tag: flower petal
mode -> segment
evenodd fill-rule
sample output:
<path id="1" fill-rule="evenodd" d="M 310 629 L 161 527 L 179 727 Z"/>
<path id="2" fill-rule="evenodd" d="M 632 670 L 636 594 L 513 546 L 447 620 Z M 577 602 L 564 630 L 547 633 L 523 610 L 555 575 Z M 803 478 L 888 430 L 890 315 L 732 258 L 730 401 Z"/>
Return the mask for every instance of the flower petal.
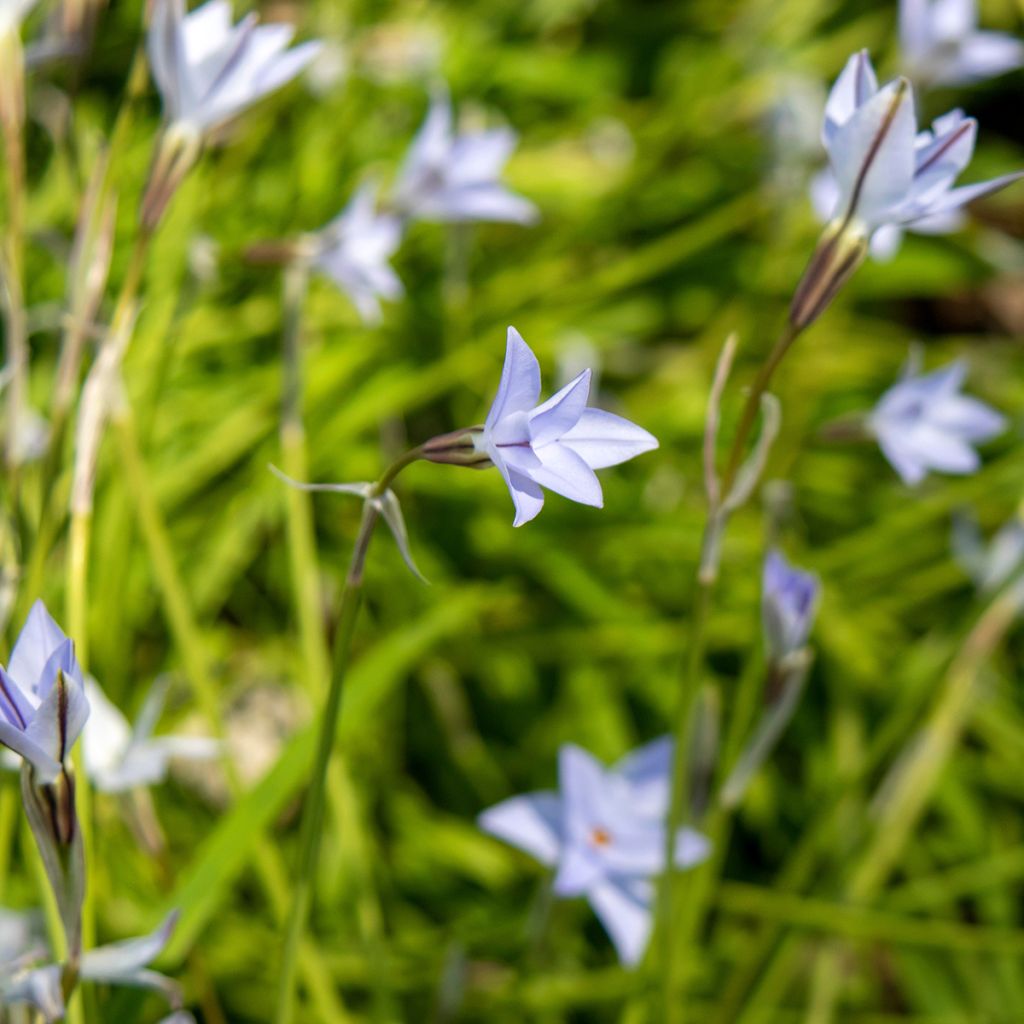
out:
<path id="1" fill-rule="evenodd" d="M 612 941 L 621 961 L 628 966 L 635 966 L 642 958 L 649 942 L 652 926 L 650 899 L 638 885 L 621 879 L 603 881 L 588 892 L 588 900 Z"/>
<path id="2" fill-rule="evenodd" d="M 481 813 L 477 820 L 481 829 L 527 852 L 544 865 L 553 866 L 558 860 L 563 843 L 562 824 L 562 801 L 556 792 L 542 791 L 508 799 Z"/>
<path id="3" fill-rule="evenodd" d="M 529 432 L 531 444 L 534 448 L 556 441 L 578 423 L 588 400 L 592 372 L 587 368 L 554 395 L 529 413 Z"/>
<path id="4" fill-rule="evenodd" d="M 598 508 L 603 507 L 603 496 L 600 483 L 594 472 L 582 457 L 570 448 L 559 443 L 551 443 L 536 450 L 541 466 L 530 471 L 530 477 L 537 483 L 556 493 L 576 502 Z"/>
<path id="5" fill-rule="evenodd" d="M 877 79 L 867 50 L 862 50 L 850 57 L 831 90 L 826 105 L 822 140 L 825 147 L 829 148 L 838 129 L 849 121 L 859 107 L 864 105 L 878 90 Z"/>
<path id="6" fill-rule="evenodd" d="M 569 448 L 581 457 L 591 469 L 599 469 L 619 464 L 641 454 L 658 448 L 659 442 L 652 434 L 628 420 L 603 410 L 588 408 L 583 411 L 577 422 L 561 439 L 561 445 Z"/>
<path id="7" fill-rule="evenodd" d="M 490 431 L 505 416 L 513 412 L 524 412 L 535 406 L 539 397 L 541 384 L 539 363 L 532 351 L 515 328 L 510 326 L 508 330 L 506 354 L 497 394 L 485 422 L 485 430 Z"/>
<path id="8" fill-rule="evenodd" d="M 37 600 L 33 605 L 13 649 L 8 666 L 8 673 L 25 693 L 36 691 L 47 663 L 53 654 L 68 639 L 50 614 L 41 600 Z"/>
<path id="9" fill-rule="evenodd" d="M 158 928 L 146 936 L 130 939 L 85 952 L 81 960 L 81 976 L 89 980 L 123 984 L 152 961 L 162 952 L 171 937 L 179 915 L 178 911 L 172 911 L 165 918 Z"/>

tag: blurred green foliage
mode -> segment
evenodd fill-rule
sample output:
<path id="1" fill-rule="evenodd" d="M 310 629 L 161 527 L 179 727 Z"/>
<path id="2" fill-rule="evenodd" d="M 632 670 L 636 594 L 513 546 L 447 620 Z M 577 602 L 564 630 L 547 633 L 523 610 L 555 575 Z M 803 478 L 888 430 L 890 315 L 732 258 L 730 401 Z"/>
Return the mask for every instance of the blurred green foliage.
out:
<path id="1" fill-rule="evenodd" d="M 704 513 L 699 451 L 706 396 L 721 341 L 735 329 L 742 349 L 725 409 L 727 434 L 755 365 L 770 346 L 817 233 L 805 189 L 816 162 L 814 110 L 851 50 L 867 45 L 885 70 L 896 69 L 894 5 L 791 0 L 525 0 L 278 2 L 264 10 L 332 43 L 330 60 L 229 127 L 176 197 L 147 265 L 142 312 L 125 372 L 152 490 L 197 629 L 191 639 L 212 674 L 241 759 L 258 762 L 248 794 L 229 807 L 218 781 L 178 778 L 152 792 L 167 851 L 155 858 L 133 836 L 130 805 L 97 795 L 92 886 L 103 940 L 146 931 L 168 904 L 183 908 L 182 925 L 165 962 L 205 1022 L 268 1020 L 281 928 L 253 869 L 260 835 L 291 864 L 318 692 L 300 639 L 287 535 L 288 494 L 266 465 L 280 462 L 281 275 L 242 259 L 249 244 L 315 229 L 332 218 L 366 177 L 389 179 L 442 78 L 465 114 L 509 122 L 521 136 L 508 180 L 543 210 L 539 226 L 413 227 L 396 263 L 408 294 L 369 329 L 328 281 L 314 281 L 304 316 L 304 411 L 310 480 L 368 480 L 407 445 L 483 418 L 499 375 L 506 325 L 514 323 L 541 358 L 548 384 L 582 351 L 600 366 L 601 401 L 652 430 L 661 450 L 603 475 L 603 512 L 550 498 L 539 520 L 516 532 L 500 476 L 421 464 L 404 473 L 398 488 L 427 588 L 410 577 L 385 533 L 375 539 L 339 738 L 346 768 L 337 770 L 312 926 L 327 996 L 311 999 L 302 1020 L 633 1022 L 645 973 L 625 973 L 583 902 L 556 903 L 545 923 L 543 869 L 476 830 L 475 814 L 510 794 L 554 784 L 557 746 L 571 740 L 610 760 L 670 727 Z M 1024 188 L 984 201 L 968 229 L 953 238 L 909 238 L 893 263 L 867 266 L 792 355 L 776 382 L 785 418 L 762 497 L 731 523 L 711 623 L 708 676 L 720 685 L 726 722 L 739 679 L 760 658 L 759 565 L 768 540 L 823 577 L 815 668 L 794 722 L 739 810 L 691 957 L 689 1021 L 808 1021 L 816 952 L 842 942 L 840 1021 L 1008 1022 L 1024 1021 L 1024 856 L 1020 777 L 1024 724 L 1017 669 L 1021 639 L 1011 632 L 987 664 L 921 816 L 872 898 L 847 904 L 848 885 L 876 839 L 874 794 L 943 693 L 948 667 L 983 606 L 948 552 L 951 513 L 969 506 L 990 530 L 1009 518 L 1022 496 L 1020 339 L 1024 330 Z M 47 66 L 30 79 L 29 274 L 35 405 L 48 404 L 67 252 L 85 182 L 114 121 L 138 36 L 139 3 L 104 10 L 92 52 L 77 71 Z M 101 459 L 89 577 L 89 668 L 129 713 L 159 672 L 176 677 L 166 727 L 205 729 L 138 499 L 111 437 Z M 874 447 L 824 442 L 822 424 L 872 403 L 896 375 L 912 341 L 922 342 L 928 366 L 965 354 L 972 388 L 1013 422 L 977 476 L 905 489 Z M 1021 73 L 966 91 L 928 97 L 929 115 L 959 102 L 982 122 L 972 181 L 1022 165 Z M 111 296 L 123 275 L 160 110 L 147 91 L 114 166 L 120 207 Z M 329 632 L 359 512 L 354 499 L 320 495 L 313 503 L 325 636 Z M 13 868 L 0 881 L 4 905 L 38 905 L 36 882 L 13 839 Z M 106 993 L 103 1020 L 154 1020 L 144 996 Z M 61 619 L 66 539 L 49 554 L 42 595 Z M 985 24 L 1019 31 L 1021 12 L 1007 0 L 983 4 Z M 797 98 L 811 110 L 810 128 L 784 113 Z M 10 634 L 37 593 L 20 592 Z"/>

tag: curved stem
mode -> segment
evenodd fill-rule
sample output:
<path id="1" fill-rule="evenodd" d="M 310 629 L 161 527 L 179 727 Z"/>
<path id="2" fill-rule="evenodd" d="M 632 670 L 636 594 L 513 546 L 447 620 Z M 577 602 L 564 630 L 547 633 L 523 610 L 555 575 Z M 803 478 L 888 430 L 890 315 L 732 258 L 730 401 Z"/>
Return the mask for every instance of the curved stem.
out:
<path id="1" fill-rule="evenodd" d="M 364 503 L 360 528 L 354 543 L 352 556 L 341 601 L 335 646 L 333 672 L 321 723 L 311 785 L 305 801 L 299 836 L 299 858 L 283 952 L 275 1018 L 276 1024 L 292 1024 L 295 1018 L 295 986 L 299 952 L 306 926 L 321 843 L 327 775 L 337 729 L 354 627 L 361 601 L 365 560 L 374 531 L 381 514 L 377 499 L 385 493 L 393 480 L 405 467 L 420 458 L 420 449 L 416 448 L 403 455 L 382 474 Z"/>

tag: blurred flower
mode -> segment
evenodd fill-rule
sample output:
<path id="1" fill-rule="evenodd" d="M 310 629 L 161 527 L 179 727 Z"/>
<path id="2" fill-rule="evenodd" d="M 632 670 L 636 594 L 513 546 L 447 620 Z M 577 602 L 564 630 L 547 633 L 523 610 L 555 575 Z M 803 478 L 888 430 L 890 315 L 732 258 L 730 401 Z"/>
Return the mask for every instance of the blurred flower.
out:
<path id="1" fill-rule="evenodd" d="M 0 0 L 0 36 L 19 29 L 22 22 L 29 12 L 39 0 Z"/>
<path id="2" fill-rule="evenodd" d="M 1024 65 L 1024 44 L 1009 34 L 977 30 L 978 14 L 975 0 L 900 0 L 900 38 L 903 56 L 908 75 L 923 85 L 952 85 L 979 81 L 999 75 Z"/>
<path id="3" fill-rule="evenodd" d="M 554 892 L 561 897 L 585 895 L 607 931 L 623 963 L 634 965 L 642 957 L 651 933 L 652 877 L 663 873 L 665 861 L 665 819 L 668 813 L 672 743 L 666 738 L 639 749 L 608 771 L 585 750 L 570 744 L 562 747 L 559 756 L 559 793 L 542 791 L 511 798 L 480 814 L 480 828 L 530 853 L 540 862 L 555 869 Z M 676 866 L 694 866 L 708 857 L 711 848 L 707 838 L 689 829 L 681 829 L 676 844 Z"/>
<path id="4" fill-rule="evenodd" d="M 930 469 L 955 474 L 969 474 L 979 469 L 980 459 L 972 445 L 992 439 L 1005 429 L 1005 420 L 1000 414 L 978 400 L 959 393 L 967 371 L 966 363 L 959 360 L 928 374 L 907 374 L 883 395 L 868 418 L 868 426 L 875 435 L 884 454 L 906 484 L 918 484 Z"/>
<path id="5" fill-rule="evenodd" d="M 199 134 L 226 121 L 271 92 L 286 84 L 307 66 L 319 50 L 320 42 L 309 42 L 288 50 L 295 28 L 285 24 L 257 25 L 258 17 L 252 13 L 233 26 L 230 0 L 210 0 L 186 15 L 184 0 L 156 0 L 147 42 L 154 78 L 162 95 L 168 120 L 187 125 Z"/>
<path id="6" fill-rule="evenodd" d="M 404 215 L 420 219 L 447 222 L 476 221 L 505 221 L 528 225 L 537 219 L 537 210 L 533 204 L 505 188 L 499 180 L 499 176 L 515 145 L 516 135 L 506 127 L 455 135 L 450 99 L 444 93 L 433 100 L 426 119 L 410 148 L 395 188 L 394 204 Z"/>
<path id="7" fill-rule="evenodd" d="M 376 186 L 368 183 L 358 191 L 342 214 L 320 231 L 317 236 L 318 249 L 313 264 L 348 295 L 365 322 L 378 323 L 381 317 L 380 299 L 396 300 L 404 293 L 402 283 L 388 262 L 400 245 L 402 233 L 402 221 L 394 215 L 378 212 L 376 208 Z"/>
<path id="8" fill-rule="evenodd" d="M 779 551 L 773 549 L 769 551 L 764 564 L 762 590 L 762 618 L 769 658 L 773 662 L 779 662 L 805 646 L 816 614 L 820 588 L 817 575 L 792 567 Z"/>
<path id="9" fill-rule="evenodd" d="M 217 741 L 202 737 L 178 736 L 153 736 L 153 729 L 161 713 L 167 690 L 167 683 L 159 680 L 152 688 L 133 728 L 122 713 L 105 695 L 97 682 L 90 677 L 84 683 L 91 713 L 83 733 L 83 755 L 86 774 L 98 790 L 114 793 L 161 782 L 166 778 L 171 759 L 206 760 L 218 757 L 221 748 Z"/>
<path id="10" fill-rule="evenodd" d="M 537 405 L 540 392 L 540 365 L 516 329 L 509 327 L 506 356 L 499 389 L 483 428 L 471 434 L 476 452 L 485 455 L 499 469 L 509 489 L 516 509 L 515 526 L 523 525 L 539 514 L 544 502 L 542 486 L 575 501 L 600 508 L 603 503 L 602 491 L 594 470 L 615 465 L 659 446 L 653 435 L 620 416 L 586 407 L 590 385 L 590 370 L 585 370 L 542 405 Z"/>
<path id="11" fill-rule="evenodd" d="M 982 592 L 990 592 L 999 588 L 1011 577 L 1024 562 L 1024 521 L 1018 515 L 1003 525 L 986 545 L 983 539 L 977 521 L 964 515 L 957 515 L 953 520 L 952 546 L 955 559 Z"/>
<path id="12" fill-rule="evenodd" d="M 931 130 L 918 133 L 912 91 L 907 79 L 899 79 L 880 89 L 866 50 L 852 56 L 832 89 L 826 107 L 823 136 L 838 193 L 831 215 L 866 236 L 887 224 L 899 227 L 918 226 L 922 220 L 949 215 L 975 199 L 999 189 L 1022 177 L 1020 172 L 972 185 L 954 188 L 954 181 L 969 163 L 974 149 L 977 123 L 957 109 L 935 120 Z"/>
<path id="13" fill-rule="evenodd" d="M 36 601 L 15 644 L 6 672 L 0 666 L 0 741 L 21 756 L 32 767 L 37 783 L 46 784 L 54 782 L 62 770 L 64 760 L 83 728 L 90 712 L 81 672 L 74 654 L 73 642 L 66 638 L 41 601 Z"/>
<path id="14" fill-rule="evenodd" d="M 181 999 L 178 987 L 171 979 L 148 969 L 148 965 L 162 952 L 170 938 L 179 915 L 172 911 L 156 931 L 144 937 L 124 941 L 87 951 L 81 957 L 77 976 L 84 980 L 112 985 L 147 988 L 161 992 L 176 1012 L 169 1020 L 184 1021 L 193 1019 L 180 1010 Z M 63 966 L 58 963 L 16 970 L 5 976 L 0 966 L 0 991 L 5 1005 L 30 1005 L 40 1012 L 47 1023 L 64 1020 L 65 1002 L 62 987 Z"/>

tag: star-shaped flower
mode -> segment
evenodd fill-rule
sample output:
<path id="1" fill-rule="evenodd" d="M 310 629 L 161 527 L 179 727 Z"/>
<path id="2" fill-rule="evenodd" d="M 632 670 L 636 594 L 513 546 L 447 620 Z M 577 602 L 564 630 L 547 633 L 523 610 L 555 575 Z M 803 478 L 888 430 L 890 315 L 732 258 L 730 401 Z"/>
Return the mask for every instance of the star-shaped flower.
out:
<path id="1" fill-rule="evenodd" d="M 166 777 L 172 759 L 205 760 L 217 757 L 221 749 L 217 741 L 202 737 L 178 736 L 154 736 L 153 731 L 163 706 L 167 687 L 165 682 L 154 684 L 133 728 L 121 712 L 106 696 L 96 681 L 89 677 L 85 683 L 91 714 L 83 733 L 83 754 L 85 769 L 91 782 L 98 790 L 114 793 L 162 782 Z"/>
<path id="2" fill-rule="evenodd" d="M 537 212 L 532 203 L 508 190 L 500 181 L 500 174 L 516 143 L 516 134 L 505 128 L 455 134 L 450 100 L 443 93 L 434 99 L 424 123 L 411 146 L 395 188 L 394 201 L 396 208 L 409 217 L 441 222 L 500 221 L 528 224 L 536 220 Z"/>
<path id="3" fill-rule="evenodd" d="M 514 526 L 521 526 L 539 514 L 544 502 L 543 487 L 581 503 L 601 508 L 604 499 L 594 470 L 615 465 L 658 447 L 658 442 L 650 433 L 620 416 L 587 407 L 591 371 L 586 370 L 540 406 L 540 369 L 538 361 L 516 329 L 509 327 L 506 356 L 498 392 L 481 431 L 473 434 L 473 444 L 498 467 L 511 493 L 516 511 Z"/>
<path id="4" fill-rule="evenodd" d="M 38 783 L 45 785 L 54 782 L 62 770 L 64 761 L 85 725 L 89 712 L 81 670 L 75 657 L 73 645 L 49 614 L 41 601 L 36 601 L 15 644 L 6 671 L 0 666 L 0 741 L 32 766 Z"/>
<path id="5" fill-rule="evenodd" d="M 906 375 L 883 395 L 868 418 L 868 424 L 888 460 L 906 484 L 917 484 L 932 470 L 961 475 L 975 472 L 980 467 L 980 458 L 972 445 L 992 439 L 1005 429 L 1005 420 L 1001 415 L 979 400 L 960 394 L 967 370 L 966 364 L 959 360 L 930 373 Z"/>
<path id="6" fill-rule="evenodd" d="M 805 647 L 817 609 L 820 586 L 816 575 L 791 566 L 779 551 L 772 549 L 768 554 L 764 564 L 762 590 L 762 616 L 769 658 L 776 662 Z"/>
<path id="7" fill-rule="evenodd" d="M 975 0 L 900 0 L 900 40 L 906 69 L 911 78 L 923 85 L 952 85 L 975 82 L 1000 75 L 1024 65 L 1024 43 L 1005 33 L 978 30 L 978 13 Z"/>
<path id="8" fill-rule="evenodd" d="M 667 737 L 639 749 L 608 770 L 587 752 L 573 745 L 562 746 L 559 757 L 559 792 L 542 791 L 508 799 L 482 813 L 478 821 L 484 830 L 516 846 L 555 870 L 554 892 L 561 897 L 585 895 L 602 922 L 624 963 L 632 965 L 641 959 L 651 934 L 652 879 L 663 872 L 665 863 L 665 819 L 668 812 L 672 743 Z M 676 865 L 682 867 L 694 866 L 708 857 L 711 847 L 704 835 L 682 828 L 676 840 Z"/>
<path id="9" fill-rule="evenodd" d="M 1002 188 L 1021 177 L 1019 172 L 969 186 L 954 187 L 954 182 L 967 166 L 973 153 L 978 123 L 957 109 L 937 119 L 930 130 L 918 132 L 912 91 L 906 79 L 899 79 L 879 89 L 869 56 L 863 51 L 851 57 L 832 90 L 826 106 L 823 137 L 835 183 L 836 200 L 830 217 L 867 237 L 883 226 L 934 230 L 969 202 Z"/>
<path id="10" fill-rule="evenodd" d="M 257 15 L 251 14 L 233 25 L 230 0 L 211 0 L 187 14 L 184 0 L 156 0 L 147 42 L 152 72 L 163 98 L 167 119 L 202 133 L 221 124 L 298 75 L 317 54 L 321 43 L 309 42 L 288 50 L 295 30 L 288 24 L 258 25 Z"/>
<path id="11" fill-rule="evenodd" d="M 402 283 L 388 262 L 400 245 L 403 228 L 401 219 L 391 214 L 378 212 L 376 205 L 376 187 L 369 183 L 358 191 L 342 214 L 318 233 L 314 265 L 349 296 L 363 320 L 370 323 L 380 322 L 381 314 L 380 299 L 396 300 L 404 293 Z"/>

